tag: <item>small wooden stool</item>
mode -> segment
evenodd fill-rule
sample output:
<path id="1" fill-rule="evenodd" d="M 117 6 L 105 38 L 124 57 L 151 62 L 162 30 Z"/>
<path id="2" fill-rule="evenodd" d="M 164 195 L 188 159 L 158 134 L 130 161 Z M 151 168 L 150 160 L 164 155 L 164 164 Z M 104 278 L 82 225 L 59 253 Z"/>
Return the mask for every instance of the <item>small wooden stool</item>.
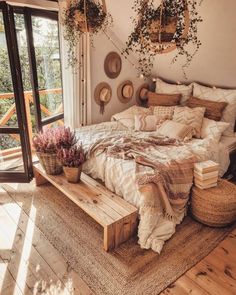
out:
<path id="1" fill-rule="evenodd" d="M 193 187 L 191 199 L 191 212 L 194 218 L 198 221 L 204 224 L 215 227 L 222 227 L 228 225 L 232 223 L 236 220 L 236 185 L 225 180 L 219 180 L 217 187 L 212 188 L 203 190 L 195 186 Z"/>

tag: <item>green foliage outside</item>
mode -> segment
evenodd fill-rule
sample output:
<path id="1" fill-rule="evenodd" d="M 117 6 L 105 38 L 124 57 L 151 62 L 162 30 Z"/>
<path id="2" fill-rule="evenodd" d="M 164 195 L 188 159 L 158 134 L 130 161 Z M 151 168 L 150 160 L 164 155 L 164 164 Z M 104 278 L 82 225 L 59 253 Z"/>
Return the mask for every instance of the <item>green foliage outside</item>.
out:
<path id="1" fill-rule="evenodd" d="M 61 73 L 59 55 L 58 35 L 56 22 L 36 17 L 32 18 L 34 38 L 39 90 L 61 88 Z M 17 32 L 18 44 L 21 66 L 22 77 L 23 81 L 24 91 L 31 91 L 32 89 L 30 75 L 30 71 L 28 53 L 24 21 L 23 15 L 17 14 L 15 16 L 15 24 Z M 12 80 L 10 70 L 8 54 L 6 46 L 5 35 L 2 18 L 0 13 L 0 93 L 13 93 Z M 62 101 L 62 94 L 48 94 L 44 95 L 40 95 L 40 103 L 53 113 L 54 113 L 60 105 Z M 0 134 L 0 150 L 19 146 L 19 142 L 8 135 L 4 135 Z M 14 105 L 14 98 L 10 99 L 0 99 L 0 119 L 4 116 L 9 109 Z M 6 126 L 17 126 L 17 118 L 15 113 L 6 124 Z M 35 131 L 35 125 L 34 106 L 32 102 L 30 106 L 33 129 Z M 43 112 L 41 117 L 47 117 Z"/>

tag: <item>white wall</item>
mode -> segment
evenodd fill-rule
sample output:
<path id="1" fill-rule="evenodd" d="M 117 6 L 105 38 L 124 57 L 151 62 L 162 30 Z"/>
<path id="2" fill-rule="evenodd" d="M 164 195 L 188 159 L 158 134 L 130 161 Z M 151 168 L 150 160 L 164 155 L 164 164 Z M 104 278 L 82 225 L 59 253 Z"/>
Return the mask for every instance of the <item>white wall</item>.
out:
<path id="1" fill-rule="evenodd" d="M 236 7 L 236 0 L 203 0 L 201 7 L 199 8 L 199 12 L 203 19 L 203 22 L 199 24 L 199 37 L 202 43 L 198 53 L 187 70 L 187 81 L 183 78 L 182 68 L 183 60 L 180 59 L 176 64 L 171 65 L 171 61 L 176 51 L 167 54 L 163 54 L 156 57 L 153 75 L 162 77 L 168 80 L 185 82 L 198 81 L 207 84 L 219 86 L 236 88 L 236 19 L 235 15 Z M 112 86 L 113 94 L 111 102 L 106 106 L 104 115 L 99 115 L 99 107 L 94 101 L 92 97 L 92 123 L 109 120 L 112 114 L 120 111 L 135 103 L 135 98 L 128 104 L 122 104 L 118 99 L 116 95 L 116 89 L 120 82 L 129 79 L 135 83 L 135 91 L 139 85 L 144 82 L 137 77 L 137 73 L 129 63 L 123 59 L 123 67 L 120 76 L 116 79 L 112 80 L 105 76 L 103 64 L 105 57 L 110 51 L 117 51 L 109 40 L 103 35 L 99 35 L 94 38 L 94 47 L 92 50 L 91 70 L 92 76 L 92 96 L 95 88 L 98 83 L 104 81 L 108 82 Z M 107 8 L 112 15 L 114 20 L 114 26 L 111 30 L 114 32 L 117 45 L 123 48 L 133 26 L 131 22 L 130 16 L 134 14 L 132 7 L 134 0 L 106 0 Z M 134 60 L 134 56 L 130 57 Z"/>

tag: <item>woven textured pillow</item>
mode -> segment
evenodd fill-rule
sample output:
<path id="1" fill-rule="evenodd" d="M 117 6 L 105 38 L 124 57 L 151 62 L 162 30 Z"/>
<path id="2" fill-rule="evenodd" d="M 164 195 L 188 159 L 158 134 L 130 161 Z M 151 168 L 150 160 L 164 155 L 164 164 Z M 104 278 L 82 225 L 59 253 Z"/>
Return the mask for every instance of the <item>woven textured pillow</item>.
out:
<path id="1" fill-rule="evenodd" d="M 144 115 L 135 115 L 135 130 L 138 131 L 155 131 L 157 126 L 158 121 L 156 116 L 154 115 L 148 115 L 142 114 Z"/>
<path id="2" fill-rule="evenodd" d="M 197 138 L 200 138 L 201 132 L 202 123 L 205 111 L 205 108 L 201 108 L 199 107 L 191 109 L 192 108 L 186 107 L 176 107 L 174 113 L 173 117 L 173 121 L 191 126 L 193 127 L 195 131 L 195 135 L 193 135 Z"/>
<path id="3" fill-rule="evenodd" d="M 158 120 L 167 119 L 172 119 L 173 117 L 174 112 L 175 108 L 175 106 L 151 106 L 150 109 L 152 111 L 153 115 L 155 115 L 156 116 Z"/>
<path id="4" fill-rule="evenodd" d="M 158 78 L 156 80 L 156 93 L 176 94 L 180 94 L 182 95 L 180 103 L 183 104 L 188 100 L 192 93 L 192 84 L 188 85 L 176 84 L 170 84 L 165 82 Z"/>
<path id="5" fill-rule="evenodd" d="M 171 138 L 182 140 L 190 140 L 194 134 L 194 130 L 193 127 L 183 124 L 169 120 L 167 120 L 163 122 L 157 130 L 158 134 L 162 136 L 165 136 Z"/>
<path id="6" fill-rule="evenodd" d="M 230 89 L 212 88 L 200 85 L 196 83 L 193 83 L 193 96 L 201 99 L 205 99 L 213 101 L 221 102 L 225 102 L 229 104 L 224 108 L 223 115 L 221 121 L 225 122 L 230 123 L 229 127 L 224 131 L 223 135 L 228 136 L 234 136 L 234 128 L 236 117 L 236 89 L 232 90 L 233 89 Z"/>
<path id="7" fill-rule="evenodd" d="M 225 122 L 216 122 L 216 121 L 205 118 L 204 117 L 201 131 L 201 138 L 211 138 L 215 140 L 217 142 L 219 142 L 223 132 L 228 128 L 230 124 Z"/>
<path id="8" fill-rule="evenodd" d="M 151 110 L 150 109 L 134 105 L 134 106 L 131 107 L 122 112 L 115 114 L 111 117 L 111 120 L 114 121 L 118 121 L 128 128 L 130 129 L 134 129 L 134 119 L 135 115 L 142 114 L 151 114 Z"/>
<path id="9" fill-rule="evenodd" d="M 181 94 L 163 94 L 165 93 L 159 94 L 152 92 L 149 91 L 147 95 L 148 99 L 148 106 L 175 106 L 179 104 L 181 98 Z"/>
<path id="10" fill-rule="evenodd" d="M 204 116 L 209 119 L 217 121 L 220 121 L 223 115 L 223 112 L 227 105 L 227 103 L 225 102 L 216 102 L 208 100 L 191 97 L 187 102 L 187 106 L 191 108 L 200 107 L 205 107 L 206 109 L 205 114 Z"/>

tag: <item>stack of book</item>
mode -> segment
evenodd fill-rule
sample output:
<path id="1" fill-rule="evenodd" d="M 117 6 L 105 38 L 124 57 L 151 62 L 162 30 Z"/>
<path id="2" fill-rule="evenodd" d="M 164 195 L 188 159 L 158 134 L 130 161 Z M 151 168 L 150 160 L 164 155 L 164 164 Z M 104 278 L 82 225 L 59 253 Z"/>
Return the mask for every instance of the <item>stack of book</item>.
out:
<path id="1" fill-rule="evenodd" d="M 194 185 L 201 189 L 206 189 L 217 186 L 217 183 L 219 171 L 219 164 L 216 163 L 210 160 L 208 161 L 200 162 L 195 164 L 194 167 Z"/>

